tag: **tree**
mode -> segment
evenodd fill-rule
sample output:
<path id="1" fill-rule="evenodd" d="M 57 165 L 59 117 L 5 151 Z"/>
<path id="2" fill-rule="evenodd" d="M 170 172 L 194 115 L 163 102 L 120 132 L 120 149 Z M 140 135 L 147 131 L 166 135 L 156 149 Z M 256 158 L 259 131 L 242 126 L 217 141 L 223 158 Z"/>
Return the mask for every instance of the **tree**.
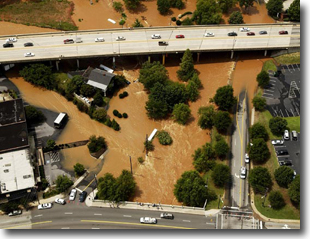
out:
<path id="1" fill-rule="evenodd" d="M 115 197 L 116 185 L 116 180 L 112 174 L 110 173 L 106 173 L 103 178 L 101 178 L 97 181 L 99 181 L 98 186 L 98 194 L 97 194 L 99 199 L 104 200 L 114 201 Z"/>
<path id="2" fill-rule="evenodd" d="M 218 141 L 217 141 L 214 148 L 215 152 L 215 153 L 219 158 L 223 158 L 227 155 L 229 151 L 229 147 L 225 140 L 223 139 Z"/>
<path id="3" fill-rule="evenodd" d="M 103 105 L 103 98 L 100 92 L 97 92 L 94 97 L 93 104 L 94 104 L 100 107 L 101 106 Z"/>
<path id="4" fill-rule="evenodd" d="M 127 170 L 123 170 L 121 174 L 116 180 L 115 185 L 116 183 L 115 197 L 115 201 L 118 202 L 123 201 L 127 201 L 134 196 L 134 195 L 136 188 L 136 183 L 134 179 L 132 174 Z"/>
<path id="5" fill-rule="evenodd" d="M 182 21 L 182 25 L 193 25 L 193 22 L 191 18 L 187 17 Z"/>
<path id="6" fill-rule="evenodd" d="M 221 132 L 226 132 L 230 126 L 232 122 L 232 120 L 228 112 L 226 111 L 219 111 L 215 114 L 214 119 L 214 125 L 220 133 Z"/>
<path id="7" fill-rule="evenodd" d="M 170 4 L 169 0 L 157 0 L 157 9 L 162 15 L 167 14 L 170 8 Z"/>
<path id="8" fill-rule="evenodd" d="M 195 72 L 192 77 L 191 80 L 191 81 L 195 82 L 199 90 L 200 89 L 202 88 L 202 84 L 200 79 L 199 78 L 197 73 Z"/>
<path id="9" fill-rule="evenodd" d="M 267 168 L 266 168 L 259 166 L 258 167 L 254 167 L 254 169 L 250 170 L 249 176 L 249 180 L 250 184 L 253 189 L 255 193 L 259 193 L 261 194 L 265 193 L 266 189 L 266 188 L 270 188 L 272 184 L 272 181 L 271 176 Z"/>
<path id="10" fill-rule="evenodd" d="M 236 1 L 234 0 L 218 0 L 218 3 L 220 7 L 223 12 L 223 13 L 227 13 L 229 9 L 233 7 L 236 3 Z"/>
<path id="11" fill-rule="evenodd" d="M 193 60 L 192 55 L 189 49 L 187 49 L 184 53 L 180 66 L 180 68 L 177 72 L 177 75 L 180 80 L 185 81 L 187 82 L 191 77 L 192 79 L 194 72 L 195 74 L 194 64 Z"/>
<path id="12" fill-rule="evenodd" d="M 29 82 L 34 85 L 38 86 L 43 87 L 50 90 L 54 88 L 54 77 L 52 73 L 52 67 L 50 66 L 46 66 L 43 64 L 31 64 L 29 65 L 24 67 L 19 73 L 27 82 Z"/>
<path id="13" fill-rule="evenodd" d="M 144 142 L 144 146 L 147 151 L 153 151 L 154 150 L 154 146 L 152 142 L 152 141 L 147 140 L 145 141 Z"/>
<path id="14" fill-rule="evenodd" d="M 101 108 L 97 109 L 96 109 L 93 114 L 93 118 L 100 122 L 104 123 L 106 121 L 107 113 L 105 109 Z"/>
<path id="15" fill-rule="evenodd" d="M 168 106 L 166 102 L 158 100 L 159 101 L 157 101 L 153 99 L 149 99 L 146 103 L 145 109 L 146 107 L 148 117 L 154 119 L 162 119 L 166 117 L 168 113 Z"/>
<path id="16" fill-rule="evenodd" d="M 94 87 L 90 85 L 86 84 L 83 84 L 80 90 L 80 92 L 83 96 L 90 97 L 94 95 L 95 91 Z"/>
<path id="17" fill-rule="evenodd" d="M 49 150 L 53 150 L 55 148 L 56 144 L 56 143 L 53 139 L 49 139 L 48 141 L 47 139 L 47 144 L 46 148 Z"/>
<path id="18" fill-rule="evenodd" d="M 203 207 L 204 203 L 207 198 L 208 202 L 209 202 L 216 199 L 217 198 L 215 192 L 210 190 L 209 189 L 205 187 L 205 183 L 204 181 L 198 173 L 197 171 L 187 171 L 182 174 L 181 178 L 178 179 L 176 184 L 174 186 L 174 194 L 177 199 L 179 202 L 183 202 L 184 205 L 188 206 L 199 207 Z"/>
<path id="19" fill-rule="evenodd" d="M 70 179 L 65 175 L 59 175 L 56 179 L 56 188 L 59 193 L 61 193 L 67 191 L 67 189 L 68 189 L 73 185 L 73 181 Z"/>
<path id="20" fill-rule="evenodd" d="M 278 168 L 277 168 L 274 173 L 275 178 L 277 182 L 280 187 L 288 188 L 289 184 L 293 181 L 294 177 L 294 170 L 291 168 L 286 166 L 282 166 Z"/>
<path id="21" fill-rule="evenodd" d="M 215 158 L 215 153 L 211 144 L 210 143 L 206 143 L 206 144 L 201 147 L 203 148 L 198 148 L 192 156 L 194 161 L 193 160 L 193 164 L 196 170 L 201 173 L 209 171 L 209 170 L 214 168 L 215 164 L 216 164 L 214 160 Z"/>
<path id="22" fill-rule="evenodd" d="M 85 170 L 84 166 L 82 164 L 78 163 L 77 162 L 74 166 L 74 171 L 77 176 L 82 176 L 84 174 Z"/>
<path id="23" fill-rule="evenodd" d="M 277 136 L 283 136 L 283 134 L 286 128 L 288 123 L 287 123 L 286 119 L 279 117 L 274 117 L 269 120 L 269 127 L 272 133 Z"/>
<path id="24" fill-rule="evenodd" d="M 156 136 L 157 136 L 158 139 L 160 144 L 165 145 L 171 145 L 173 141 L 171 137 L 167 131 L 161 130 L 163 131 L 159 131 Z"/>
<path id="25" fill-rule="evenodd" d="M 73 94 L 74 92 L 79 95 L 80 94 L 80 90 L 83 84 L 84 85 L 85 83 L 82 76 L 78 75 L 74 76 L 73 77 L 73 78 L 69 80 L 67 85 L 66 92 L 68 94 Z"/>
<path id="26" fill-rule="evenodd" d="M 115 131 L 119 131 L 120 130 L 120 126 L 119 125 L 115 120 L 114 118 L 111 123 L 111 126 Z"/>
<path id="27" fill-rule="evenodd" d="M 258 87 L 259 85 L 262 88 L 264 88 L 268 86 L 270 81 L 270 79 L 269 75 L 266 71 L 262 70 L 257 76 Z"/>
<path id="28" fill-rule="evenodd" d="M 292 4 L 290 6 L 288 10 L 289 17 L 291 21 L 295 21 L 300 22 L 300 0 L 294 0 Z"/>
<path id="29" fill-rule="evenodd" d="M 266 141 L 268 141 L 269 137 L 268 133 L 265 127 L 260 123 L 255 123 L 255 124 L 251 126 L 249 130 L 250 138 L 250 139 L 254 140 L 252 139 L 262 138 Z"/>
<path id="30" fill-rule="evenodd" d="M 219 187 L 224 187 L 230 180 L 231 175 L 230 174 L 230 170 L 229 166 L 222 164 L 217 164 L 214 168 L 211 176 L 215 185 Z"/>
<path id="31" fill-rule="evenodd" d="M 219 5 L 216 0 L 198 0 L 196 5 L 196 9 L 193 15 L 193 19 L 196 21 L 197 25 L 217 24 L 221 23 L 222 18 L 222 14 L 221 9 Z"/>
<path id="32" fill-rule="evenodd" d="M 239 6 L 241 7 L 245 7 L 245 9 L 248 9 L 249 7 L 253 7 L 254 1 L 256 0 L 239 0 Z"/>
<path id="33" fill-rule="evenodd" d="M 267 145 L 263 138 L 256 138 L 252 140 L 252 144 L 253 144 L 250 149 L 249 156 L 254 163 L 262 163 L 266 161 L 270 157 L 270 153 Z"/>
<path id="34" fill-rule="evenodd" d="M 139 6 L 140 2 L 140 0 L 123 0 L 125 4 L 126 8 L 131 9 L 129 10 L 133 10 L 135 9 Z"/>
<path id="35" fill-rule="evenodd" d="M 197 84 L 194 81 L 190 80 L 189 81 L 186 87 L 186 92 L 187 96 L 190 101 L 194 102 L 198 99 L 199 95 L 199 92 Z"/>
<path id="36" fill-rule="evenodd" d="M 105 140 L 102 136 L 98 136 L 97 139 L 95 135 L 91 135 L 93 136 L 90 136 L 88 145 L 87 145 L 89 149 L 90 153 L 95 153 L 102 149 L 102 148 L 106 148 L 107 146 Z"/>
<path id="37" fill-rule="evenodd" d="M 46 121 L 46 118 L 42 112 L 43 111 L 41 111 L 30 105 L 24 107 L 25 111 L 25 114 L 28 126 L 29 125 L 36 125 L 42 123 Z"/>
<path id="38" fill-rule="evenodd" d="M 144 26 L 136 17 L 134 24 L 133 22 L 132 27 L 144 27 Z"/>
<path id="39" fill-rule="evenodd" d="M 258 95 L 256 95 L 252 100 L 253 105 L 255 108 L 255 110 L 262 111 L 265 109 L 266 103 L 266 99 Z"/>
<path id="40" fill-rule="evenodd" d="M 188 105 L 187 105 L 183 103 L 179 103 L 174 106 L 172 114 L 176 122 L 180 124 L 185 125 L 186 123 L 189 119 L 191 115 L 191 111 Z"/>
<path id="41" fill-rule="evenodd" d="M 300 175 L 297 175 L 293 181 L 289 186 L 288 191 L 289 196 L 292 202 L 299 208 L 300 200 Z"/>
<path id="42" fill-rule="evenodd" d="M 185 3 L 181 0 L 169 0 L 170 4 L 171 7 L 174 8 L 183 9 L 185 7 Z"/>
<path id="43" fill-rule="evenodd" d="M 219 110 L 222 110 L 226 111 L 230 110 L 237 100 L 233 95 L 233 90 L 232 86 L 228 85 L 226 86 L 225 86 L 218 88 L 215 95 L 213 99 L 215 103 L 219 108 Z"/>
<path id="44" fill-rule="evenodd" d="M 282 192 L 277 191 L 273 191 L 271 192 L 270 193 L 268 199 L 272 208 L 278 210 L 282 208 L 286 205 L 283 197 L 281 193 Z"/>
<path id="45" fill-rule="evenodd" d="M 214 106 L 212 105 L 205 107 L 200 107 L 198 111 L 199 116 L 198 125 L 203 129 L 211 129 L 213 127 L 214 123 L 214 119 L 215 113 Z"/>
<path id="46" fill-rule="evenodd" d="M 168 77 L 168 73 L 166 69 L 160 62 L 156 61 L 151 63 L 147 61 L 148 62 L 143 63 L 141 68 L 140 71 L 139 81 L 143 84 L 146 89 L 150 90 L 157 82 L 163 84 L 163 85 L 167 83 Z"/>
<path id="47" fill-rule="evenodd" d="M 114 9 L 118 12 L 123 12 L 123 4 L 120 2 L 113 2 L 113 5 L 112 5 Z"/>
<path id="48" fill-rule="evenodd" d="M 273 17 L 277 17 L 277 14 L 282 12 L 283 4 L 283 0 L 269 0 L 267 4 L 266 5 L 267 11 L 268 9 L 268 14 Z"/>
<path id="49" fill-rule="evenodd" d="M 243 17 L 241 13 L 242 12 L 237 11 L 234 11 L 230 16 L 228 21 L 230 25 L 231 24 L 243 24 L 244 22 Z"/>

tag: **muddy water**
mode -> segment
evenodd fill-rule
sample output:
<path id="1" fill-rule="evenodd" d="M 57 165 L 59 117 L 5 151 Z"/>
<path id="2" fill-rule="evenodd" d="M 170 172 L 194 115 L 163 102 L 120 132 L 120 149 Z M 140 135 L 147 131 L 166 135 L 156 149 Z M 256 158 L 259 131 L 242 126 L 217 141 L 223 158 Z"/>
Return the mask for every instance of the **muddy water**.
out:
<path id="1" fill-rule="evenodd" d="M 54 32 L 58 31 L 58 30 L 46 28 L 42 28 L 33 26 L 28 26 L 20 24 L 13 23 L 0 21 L 0 35 L 20 34 L 32 33 L 47 32 Z"/>

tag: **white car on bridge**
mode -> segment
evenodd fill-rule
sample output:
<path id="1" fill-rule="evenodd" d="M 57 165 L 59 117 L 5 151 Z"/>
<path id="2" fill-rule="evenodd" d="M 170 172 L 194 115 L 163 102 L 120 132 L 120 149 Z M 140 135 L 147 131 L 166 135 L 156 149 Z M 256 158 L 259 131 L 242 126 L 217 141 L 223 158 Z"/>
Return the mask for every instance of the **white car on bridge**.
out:
<path id="1" fill-rule="evenodd" d="M 122 41 L 127 39 L 123 36 L 118 36 L 116 39 L 116 41 Z"/>
<path id="2" fill-rule="evenodd" d="M 152 37 L 152 39 L 161 39 L 161 36 L 158 34 L 154 34 L 150 37 Z"/>
<path id="3" fill-rule="evenodd" d="M 249 32 L 250 30 L 250 28 L 246 27 L 240 28 L 240 31 L 243 32 Z"/>
<path id="4" fill-rule="evenodd" d="M 104 38 L 100 37 L 101 38 L 97 38 L 96 37 L 95 42 L 104 42 Z"/>
<path id="5" fill-rule="evenodd" d="M 206 37 L 214 37 L 215 36 L 214 33 L 210 32 L 206 33 L 203 35 Z"/>
<path id="6" fill-rule="evenodd" d="M 140 219 L 140 223 L 149 224 L 156 224 L 157 223 L 157 219 L 156 218 L 146 217 L 141 217 Z"/>
<path id="7" fill-rule="evenodd" d="M 35 56 L 35 54 L 30 52 L 29 53 L 25 53 L 24 56 L 27 57 L 31 57 Z"/>
<path id="8" fill-rule="evenodd" d="M 17 40 L 14 36 L 13 38 L 10 38 L 6 39 L 6 42 L 17 42 Z"/>

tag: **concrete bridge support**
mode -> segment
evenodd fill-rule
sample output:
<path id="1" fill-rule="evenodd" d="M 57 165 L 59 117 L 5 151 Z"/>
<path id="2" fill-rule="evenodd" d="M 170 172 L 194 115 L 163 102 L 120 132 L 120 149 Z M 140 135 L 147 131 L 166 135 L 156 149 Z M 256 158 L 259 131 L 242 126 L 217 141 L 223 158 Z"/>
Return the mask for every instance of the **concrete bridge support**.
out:
<path id="1" fill-rule="evenodd" d="M 165 54 L 163 54 L 162 57 L 162 64 L 165 65 Z"/>
<path id="2" fill-rule="evenodd" d="M 77 59 L 77 69 L 79 69 L 80 68 L 79 59 Z"/>
<path id="3" fill-rule="evenodd" d="M 61 61 L 56 61 L 56 70 L 59 71 L 59 62 Z"/>
<path id="4" fill-rule="evenodd" d="M 197 55 L 197 63 L 199 63 L 200 56 L 200 52 L 198 52 Z"/>
<path id="5" fill-rule="evenodd" d="M 267 54 L 267 50 L 264 51 L 264 56 L 268 55 Z"/>
<path id="6" fill-rule="evenodd" d="M 151 60 L 151 56 L 148 56 L 148 61 L 150 64 Z"/>
<path id="7" fill-rule="evenodd" d="M 231 51 L 231 59 L 233 59 L 234 53 L 234 51 Z"/>

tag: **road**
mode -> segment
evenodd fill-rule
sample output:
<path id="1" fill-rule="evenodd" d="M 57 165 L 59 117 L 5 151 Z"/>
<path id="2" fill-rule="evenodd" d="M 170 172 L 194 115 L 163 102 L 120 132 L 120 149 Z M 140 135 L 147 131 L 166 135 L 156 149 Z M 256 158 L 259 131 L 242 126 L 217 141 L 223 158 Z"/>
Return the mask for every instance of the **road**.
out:
<path id="1" fill-rule="evenodd" d="M 244 159 L 248 140 L 248 120 L 247 105 L 246 92 L 242 92 L 238 98 L 238 102 L 234 122 L 234 130 L 232 136 L 232 148 L 231 171 L 232 176 L 231 199 L 231 206 L 236 207 L 245 207 L 249 205 L 248 188 L 248 181 L 249 165 L 245 163 Z M 246 166 L 247 172 L 246 179 L 240 179 L 240 170 L 241 166 Z"/>
<path id="2" fill-rule="evenodd" d="M 17 36 L 18 39 L 13 48 L 0 48 L 0 64 L 6 63 L 21 62 L 44 60 L 56 60 L 76 58 L 106 56 L 117 56 L 126 55 L 149 54 L 176 53 L 185 51 L 188 47 L 191 51 L 216 51 L 249 50 L 284 49 L 292 47 L 300 47 L 300 25 L 274 24 L 272 25 L 248 25 L 256 35 L 247 37 L 246 33 L 239 30 L 240 26 L 231 26 L 227 25 L 219 26 L 172 27 L 164 28 L 146 28 L 130 30 L 125 29 L 86 31 L 49 33 Z M 151 39 L 152 34 L 161 34 L 161 41 L 166 41 L 170 44 L 167 46 L 158 46 L 159 39 Z M 82 43 L 64 44 L 63 41 L 69 38 L 75 39 L 80 37 L 83 41 Z M 239 35 L 235 37 L 227 36 L 228 32 L 236 31 Z M 215 34 L 215 37 L 203 37 L 206 32 L 211 32 Z M 23 57 L 26 52 L 34 53 L 35 57 Z M 96 37 L 103 37 L 106 42 L 95 42 Z M 127 39 L 124 41 L 116 41 L 117 36 L 123 36 Z M 25 42 L 31 42 L 35 45 L 32 47 L 24 47 Z M 257 33 L 263 29 L 269 33 L 261 36 Z M 289 31 L 287 35 L 278 35 L 281 30 Z M 175 37 L 181 33 L 186 37 L 180 40 Z M 0 37 L 0 43 L 4 44 L 7 37 Z"/>

